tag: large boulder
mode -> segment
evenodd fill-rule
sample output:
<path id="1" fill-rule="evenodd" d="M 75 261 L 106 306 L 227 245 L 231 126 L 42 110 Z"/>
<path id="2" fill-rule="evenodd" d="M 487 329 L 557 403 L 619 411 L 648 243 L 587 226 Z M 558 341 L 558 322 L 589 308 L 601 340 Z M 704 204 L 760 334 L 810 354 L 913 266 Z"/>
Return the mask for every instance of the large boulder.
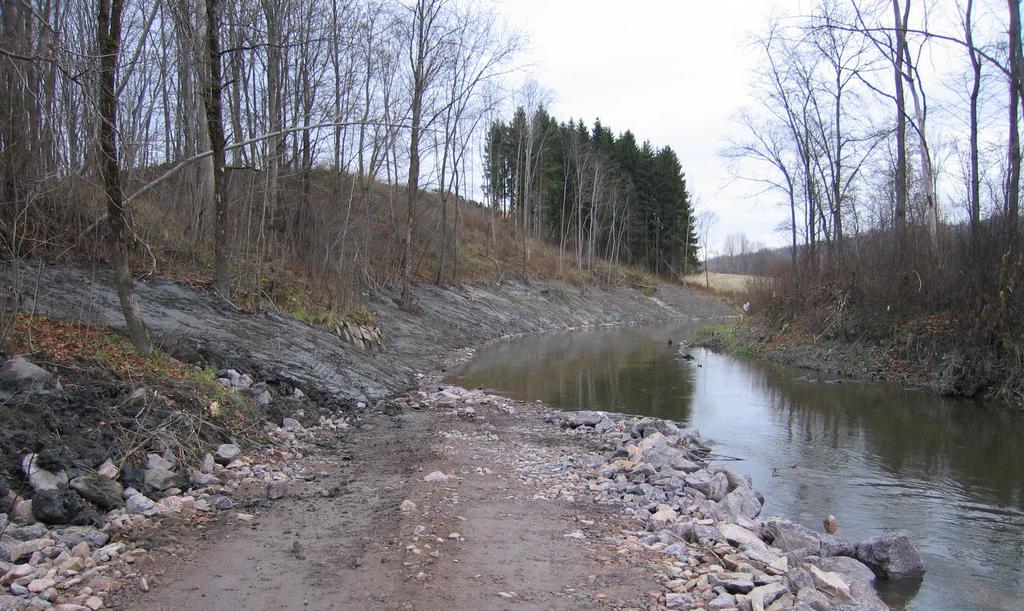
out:
<path id="1" fill-rule="evenodd" d="M 877 576 L 886 579 L 918 578 L 924 575 L 925 569 L 922 560 L 918 551 L 907 536 L 902 534 L 879 536 L 857 543 L 855 547 L 855 558 L 871 568 Z"/>
<path id="2" fill-rule="evenodd" d="M 184 488 L 186 484 L 184 478 L 177 473 L 168 469 L 158 468 L 153 468 L 145 470 L 144 480 L 145 484 L 154 490 L 161 491 L 171 488 Z"/>
<path id="3" fill-rule="evenodd" d="M 72 479 L 70 485 L 78 494 L 105 510 L 114 509 L 123 505 L 123 487 L 115 480 L 109 479 L 98 474 L 88 474 Z"/>
<path id="4" fill-rule="evenodd" d="M 855 581 L 860 581 L 871 584 L 875 578 L 874 572 L 866 565 L 854 558 L 842 556 L 835 556 L 833 557 L 808 558 L 807 562 L 816 566 L 825 571 L 839 574 L 847 583 L 851 583 Z"/>
<path id="5" fill-rule="evenodd" d="M 741 486 L 725 495 L 719 503 L 717 508 L 720 519 L 733 522 L 742 523 L 758 516 L 761 512 L 762 504 L 753 490 L 747 486 Z"/>
<path id="6" fill-rule="evenodd" d="M 820 552 L 821 556 L 840 556 L 853 557 L 855 552 L 853 543 L 843 538 L 828 534 L 816 534 L 820 542 Z"/>
<path id="7" fill-rule="evenodd" d="M 721 501 L 728 491 L 729 482 L 726 476 L 720 473 L 713 473 L 706 469 L 701 469 L 684 477 L 684 481 L 686 485 L 699 491 L 709 499 L 716 502 Z"/>
<path id="8" fill-rule="evenodd" d="M 767 552 L 767 546 L 754 532 L 736 524 L 726 523 L 719 523 L 717 527 L 719 531 L 729 543 L 739 547 L 744 545 L 759 552 Z"/>
<path id="9" fill-rule="evenodd" d="M 96 524 L 100 522 L 98 514 L 94 511 L 83 506 L 78 496 L 73 490 L 66 488 L 58 490 L 43 490 L 36 493 L 32 499 L 32 515 L 38 521 L 49 524 L 66 524 L 81 525 Z"/>
<path id="10" fill-rule="evenodd" d="M 31 389 L 35 390 L 48 389 L 57 389 L 61 387 L 52 374 L 34 364 L 19 354 L 5 361 L 0 370 L 0 386 L 15 390 Z"/>
<path id="11" fill-rule="evenodd" d="M 679 449 L 667 446 L 653 447 L 642 454 L 644 461 L 652 465 L 660 470 L 670 469 L 689 473 L 694 472 L 700 469 L 700 465 L 691 460 L 688 453 Z"/>
<path id="12" fill-rule="evenodd" d="M 762 525 L 762 537 L 775 547 L 787 553 L 802 550 L 806 551 L 806 555 L 820 555 L 820 541 L 816 533 L 801 525 L 780 519 L 769 519 Z"/>
<path id="13" fill-rule="evenodd" d="M 570 413 L 562 422 L 563 426 L 570 428 L 578 428 L 582 426 L 595 427 L 600 423 L 605 416 L 602 412 L 584 410 Z"/>
<path id="14" fill-rule="evenodd" d="M 658 432 L 667 437 L 672 436 L 678 436 L 682 433 L 675 424 L 669 421 L 661 419 L 647 417 L 639 420 L 632 424 L 629 429 L 630 435 L 635 438 L 644 438 L 655 432 Z"/>
<path id="15" fill-rule="evenodd" d="M 215 461 L 220 464 L 227 465 L 240 456 L 241 450 L 239 446 L 235 444 L 228 443 L 219 445 L 215 453 Z"/>
<path id="16" fill-rule="evenodd" d="M 717 466 L 712 470 L 716 473 L 720 473 L 725 476 L 728 482 L 728 493 L 742 486 L 753 488 L 752 480 L 748 477 L 744 477 L 729 467 Z"/>

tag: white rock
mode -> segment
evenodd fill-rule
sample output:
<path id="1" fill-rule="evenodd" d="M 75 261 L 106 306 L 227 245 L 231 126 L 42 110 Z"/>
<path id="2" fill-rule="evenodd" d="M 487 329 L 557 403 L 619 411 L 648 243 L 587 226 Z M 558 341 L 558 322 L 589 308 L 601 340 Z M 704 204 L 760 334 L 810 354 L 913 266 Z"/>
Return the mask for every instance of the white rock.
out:
<path id="1" fill-rule="evenodd" d="M 427 482 L 431 482 L 448 481 L 449 476 L 444 473 L 440 471 L 434 471 L 423 478 L 423 481 Z"/>

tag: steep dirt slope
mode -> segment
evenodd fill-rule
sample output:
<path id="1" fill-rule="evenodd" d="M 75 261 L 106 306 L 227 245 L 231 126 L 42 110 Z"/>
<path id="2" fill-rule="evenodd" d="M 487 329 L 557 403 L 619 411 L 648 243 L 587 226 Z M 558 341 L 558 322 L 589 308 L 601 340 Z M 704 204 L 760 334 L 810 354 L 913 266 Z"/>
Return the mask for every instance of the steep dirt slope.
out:
<path id="1" fill-rule="evenodd" d="M 394 295 L 374 297 L 369 304 L 376 312 L 378 323 L 387 337 L 387 352 L 376 354 L 356 350 L 334 335 L 273 311 L 253 315 L 242 312 L 214 295 L 172 282 L 137 283 L 144 316 L 154 335 L 177 356 L 196 353 L 210 363 L 252 372 L 259 379 L 296 385 L 324 406 L 379 399 L 414 387 L 418 374 L 437 368 L 443 356 L 458 348 L 477 345 L 507 335 L 603 324 L 649 322 L 683 318 L 711 318 L 734 314 L 722 303 L 679 286 L 663 285 L 653 298 L 629 288 L 589 288 L 585 291 L 561 283 L 506 283 L 498 287 L 443 288 L 417 285 L 413 291 L 422 311 L 413 315 L 399 309 Z M 0 271 L 7 286 L 18 282 L 36 293 L 24 307 L 58 318 L 123 328 L 120 311 L 106 271 L 38 263 L 24 264 L 16 271 L 9 262 L 1 262 Z"/>

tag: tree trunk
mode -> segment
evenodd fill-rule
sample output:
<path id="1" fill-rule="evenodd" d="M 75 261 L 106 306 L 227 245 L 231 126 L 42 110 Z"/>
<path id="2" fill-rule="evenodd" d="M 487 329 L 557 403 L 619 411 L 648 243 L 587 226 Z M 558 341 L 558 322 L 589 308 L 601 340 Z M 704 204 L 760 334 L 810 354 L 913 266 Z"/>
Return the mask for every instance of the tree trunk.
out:
<path id="1" fill-rule="evenodd" d="M 973 0 L 968 0 L 965 13 L 965 34 L 968 52 L 972 66 L 973 84 L 970 95 L 969 144 L 969 161 L 970 167 L 969 190 L 969 203 L 970 225 L 972 236 L 977 236 L 980 224 L 980 187 L 978 114 L 979 100 L 982 81 L 982 70 L 981 59 L 974 46 L 972 17 L 973 7 Z"/>
<path id="2" fill-rule="evenodd" d="M 123 5 L 122 0 L 98 0 L 97 41 L 100 55 L 99 80 L 99 100 L 98 153 L 102 186 L 107 202 L 107 214 L 111 237 L 111 250 L 115 276 L 114 282 L 130 337 L 138 352 L 148 355 L 153 349 L 134 289 L 134 281 L 128 262 L 128 247 L 131 239 L 121 182 L 116 140 L 117 132 L 118 101 L 115 91 L 121 36 Z"/>
<path id="3" fill-rule="evenodd" d="M 206 43 L 207 79 L 204 97 L 206 111 L 207 127 L 212 152 L 213 168 L 215 223 L 215 233 L 214 238 L 215 258 L 214 289 L 223 299 L 230 299 L 229 252 L 226 227 L 228 220 L 225 187 L 225 138 L 222 117 L 222 98 L 223 86 L 219 32 L 220 23 L 219 14 L 219 0 L 206 0 Z"/>
<path id="4" fill-rule="evenodd" d="M 899 0 L 893 0 L 893 7 L 896 32 L 896 48 L 893 55 L 895 84 L 895 94 L 897 121 L 896 138 L 897 155 L 895 173 L 895 209 L 894 213 L 897 232 L 902 236 L 906 223 L 906 214 L 908 191 L 907 179 L 906 120 L 903 66 L 903 50 L 905 46 L 906 33 L 904 23 L 905 15 L 909 13 L 909 0 L 905 14 L 901 15 Z"/>
<path id="5" fill-rule="evenodd" d="M 1017 219 L 1019 212 L 1021 160 L 1021 149 L 1019 132 L 1020 88 L 1018 77 L 1022 62 L 1020 12 L 1020 0 L 1007 0 L 1010 16 L 1009 39 L 1010 75 L 1009 132 L 1009 160 L 1006 211 L 1008 228 L 1012 236 L 1016 231 Z"/>

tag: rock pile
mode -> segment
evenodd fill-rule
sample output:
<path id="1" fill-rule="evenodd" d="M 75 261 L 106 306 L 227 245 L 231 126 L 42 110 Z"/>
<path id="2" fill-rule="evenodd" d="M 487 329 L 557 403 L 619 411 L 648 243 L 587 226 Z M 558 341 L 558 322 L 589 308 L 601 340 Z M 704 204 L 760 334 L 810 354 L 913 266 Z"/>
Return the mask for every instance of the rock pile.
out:
<path id="1" fill-rule="evenodd" d="M 546 421 L 594 452 L 552 453 L 542 447 L 526 447 L 509 459 L 524 481 L 531 481 L 542 489 L 534 498 L 574 502 L 587 499 L 619 508 L 637 519 L 639 529 L 618 540 L 619 554 L 658 553 L 665 559 L 661 576 L 665 606 L 674 609 L 736 609 L 747 610 L 822 609 L 887 610 L 872 584 L 877 579 L 919 578 L 925 571 L 918 552 L 905 535 L 885 535 L 856 543 L 826 532 L 820 533 L 782 518 L 761 516 L 764 499 L 748 478 L 727 467 L 710 463 L 712 448 L 696 431 L 684 431 L 671 421 L 652 418 L 625 417 L 592 411 L 546 413 Z M 432 393 L 416 392 L 406 400 L 411 405 L 434 405 L 463 420 L 474 418 L 483 406 L 513 414 L 516 410 L 533 408 L 505 398 L 447 386 Z"/>
<path id="2" fill-rule="evenodd" d="M 129 580 L 145 579 L 132 571 L 135 560 L 148 553 L 133 542 L 135 535 L 167 519 L 198 521 L 235 509 L 241 501 L 239 494 L 261 493 L 271 501 L 296 494 L 295 479 L 308 479 L 296 461 L 302 457 L 309 431 L 294 418 L 285 418 L 280 427 L 268 425 L 267 436 L 273 445 L 260 451 L 263 457 L 245 456 L 239 444 L 223 443 L 206 454 L 199 465 L 185 465 L 170 451 L 147 453 L 143 465 L 116 464 L 111 458 L 95 466 L 64 460 L 55 452 L 48 450 L 22 455 L 19 468 L 26 484 L 18 493 L 0 485 L 0 609 L 39 609 L 54 606 L 66 610 L 103 608 L 106 595 Z M 22 385 L 34 392 L 43 392 L 40 388 L 56 388 L 49 379 L 25 363 L 7 368 L 7 387 Z M 259 395 L 270 395 L 265 386 L 233 370 L 218 371 L 220 384 Z M 318 428 L 333 431 L 349 427 L 346 420 L 321 417 Z M 234 513 L 239 520 L 253 519 L 250 514 Z M 14 379 L 15 373 L 31 380 L 23 383 Z"/>
<path id="3" fill-rule="evenodd" d="M 754 489 L 751 481 L 727 467 L 710 465 L 707 459 L 711 449 L 697 433 L 683 431 L 670 421 L 651 418 L 614 419 L 600 412 L 555 413 L 547 417 L 573 435 L 598 437 L 608 450 L 600 463 L 581 466 L 579 490 L 601 502 L 620 504 L 645 523 L 646 532 L 638 532 L 634 544 L 672 557 L 672 568 L 665 574 L 666 604 L 669 608 L 685 608 L 773 610 L 840 606 L 867 610 L 887 608 L 871 585 L 874 579 L 918 578 L 925 572 L 919 554 L 905 535 L 884 535 L 854 544 L 832 534 L 818 533 L 785 519 L 760 516 L 764 498 Z"/>

